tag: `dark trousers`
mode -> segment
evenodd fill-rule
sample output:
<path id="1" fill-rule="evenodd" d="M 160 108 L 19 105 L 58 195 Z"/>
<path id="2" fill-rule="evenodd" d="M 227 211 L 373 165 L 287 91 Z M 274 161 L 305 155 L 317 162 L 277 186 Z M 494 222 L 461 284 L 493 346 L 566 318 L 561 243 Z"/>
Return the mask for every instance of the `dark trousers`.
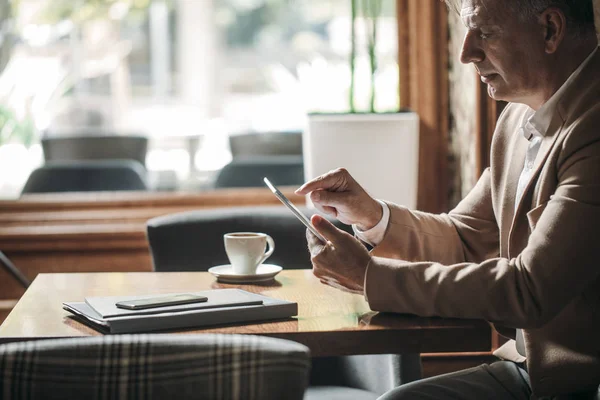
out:
<path id="1" fill-rule="evenodd" d="M 507 361 L 499 361 L 491 364 L 486 364 L 476 367 L 452 373 L 429 378 L 403 385 L 388 392 L 379 398 L 379 400 L 443 400 L 447 399 L 458 400 L 528 400 L 533 399 L 528 373 L 518 364 Z M 592 393 L 583 393 L 543 399 L 544 400 L 593 400 L 600 399 L 598 392 Z"/>

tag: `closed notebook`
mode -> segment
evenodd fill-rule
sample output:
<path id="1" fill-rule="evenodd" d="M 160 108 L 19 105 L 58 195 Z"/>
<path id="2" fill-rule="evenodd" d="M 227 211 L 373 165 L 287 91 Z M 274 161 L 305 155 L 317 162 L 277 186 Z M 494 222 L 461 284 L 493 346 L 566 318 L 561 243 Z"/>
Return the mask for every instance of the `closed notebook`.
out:
<path id="1" fill-rule="evenodd" d="M 127 296 L 93 297 L 86 297 L 85 302 L 98 314 L 103 318 L 151 314 L 198 309 L 203 309 L 249 305 L 258 305 L 263 303 L 263 298 L 257 298 L 255 294 L 239 289 L 221 289 L 186 293 L 202 296 L 206 296 L 208 300 L 204 302 L 193 303 L 159 307 L 137 310 L 122 309 L 116 306 L 116 302 L 131 300 L 139 300 L 151 297 L 154 298 L 167 297 L 178 293 L 165 294 L 161 295 Z"/>
<path id="2" fill-rule="evenodd" d="M 113 313 L 107 305 L 109 301 L 113 303 L 133 298 L 131 296 L 104 298 L 91 298 L 86 302 L 69 302 L 63 303 L 63 308 L 71 313 L 80 321 L 102 332 L 109 333 L 124 333 L 147 332 L 174 329 L 195 328 L 226 324 L 254 322 L 288 318 L 297 315 L 298 309 L 297 303 L 273 298 L 237 289 L 218 289 L 210 291 L 196 292 L 198 294 L 215 298 L 215 292 L 225 292 L 222 297 L 233 296 L 229 302 L 217 307 L 189 308 L 193 305 L 197 306 L 204 303 L 195 303 L 183 305 L 169 306 L 178 310 L 160 310 L 156 308 L 154 313 L 148 313 L 151 309 L 134 311 L 130 310 L 123 310 L 127 315 L 105 317 L 89 305 L 90 301 L 106 315 Z M 244 299 L 245 304 L 231 304 L 232 298 Z M 246 304 L 251 300 L 259 304 Z M 150 296 L 135 296 L 141 298 Z"/>

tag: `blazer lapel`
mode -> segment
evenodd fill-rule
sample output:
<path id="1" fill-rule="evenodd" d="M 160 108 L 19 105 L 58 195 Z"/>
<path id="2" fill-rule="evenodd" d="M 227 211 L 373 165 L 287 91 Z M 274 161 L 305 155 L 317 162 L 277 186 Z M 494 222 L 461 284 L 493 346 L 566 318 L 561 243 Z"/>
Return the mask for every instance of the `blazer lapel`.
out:
<path id="1" fill-rule="evenodd" d="M 519 133 L 515 135 L 515 142 L 512 146 L 513 150 L 510 156 L 510 166 L 507 174 L 505 186 L 505 202 L 506 214 L 510 216 L 511 224 L 506 226 L 511 226 L 514 213 L 517 188 L 520 175 L 523 169 L 525 160 L 528 143 L 524 137 Z"/>
<path id="2" fill-rule="evenodd" d="M 502 225 L 501 230 L 500 244 L 501 256 L 508 257 L 508 252 L 509 236 L 512 228 L 514 217 L 516 194 L 519 178 L 524 166 L 525 159 L 528 142 L 524 137 L 519 129 L 512 136 L 508 147 L 510 150 L 504 157 L 503 164 L 509 166 L 504 177 L 502 198 L 501 215 L 501 221 Z M 522 126 L 523 122 L 526 117 L 525 113 L 521 118 L 518 126 Z"/>

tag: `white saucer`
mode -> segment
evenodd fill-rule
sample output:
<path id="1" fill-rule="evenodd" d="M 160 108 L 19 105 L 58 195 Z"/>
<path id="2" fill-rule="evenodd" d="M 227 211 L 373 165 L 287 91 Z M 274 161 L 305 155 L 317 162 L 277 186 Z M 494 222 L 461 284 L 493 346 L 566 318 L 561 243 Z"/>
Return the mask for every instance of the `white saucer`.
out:
<path id="1" fill-rule="evenodd" d="M 217 280 L 224 283 L 249 283 L 269 281 L 275 277 L 282 269 L 282 267 L 274 264 L 261 264 L 257 269 L 256 274 L 244 275 L 234 274 L 231 264 L 226 264 L 213 267 L 207 271 L 216 277 L 217 277 Z"/>

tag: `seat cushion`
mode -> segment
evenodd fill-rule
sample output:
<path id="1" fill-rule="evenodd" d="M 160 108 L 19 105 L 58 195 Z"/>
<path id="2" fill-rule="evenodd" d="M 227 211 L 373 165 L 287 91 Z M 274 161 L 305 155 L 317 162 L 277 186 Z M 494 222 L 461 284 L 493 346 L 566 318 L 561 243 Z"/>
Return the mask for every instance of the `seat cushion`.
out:
<path id="1" fill-rule="evenodd" d="M 336 386 L 309 386 L 306 391 L 303 400 L 346 400 L 350 399 L 355 400 L 376 400 L 379 396 L 375 393 L 355 388 Z"/>

